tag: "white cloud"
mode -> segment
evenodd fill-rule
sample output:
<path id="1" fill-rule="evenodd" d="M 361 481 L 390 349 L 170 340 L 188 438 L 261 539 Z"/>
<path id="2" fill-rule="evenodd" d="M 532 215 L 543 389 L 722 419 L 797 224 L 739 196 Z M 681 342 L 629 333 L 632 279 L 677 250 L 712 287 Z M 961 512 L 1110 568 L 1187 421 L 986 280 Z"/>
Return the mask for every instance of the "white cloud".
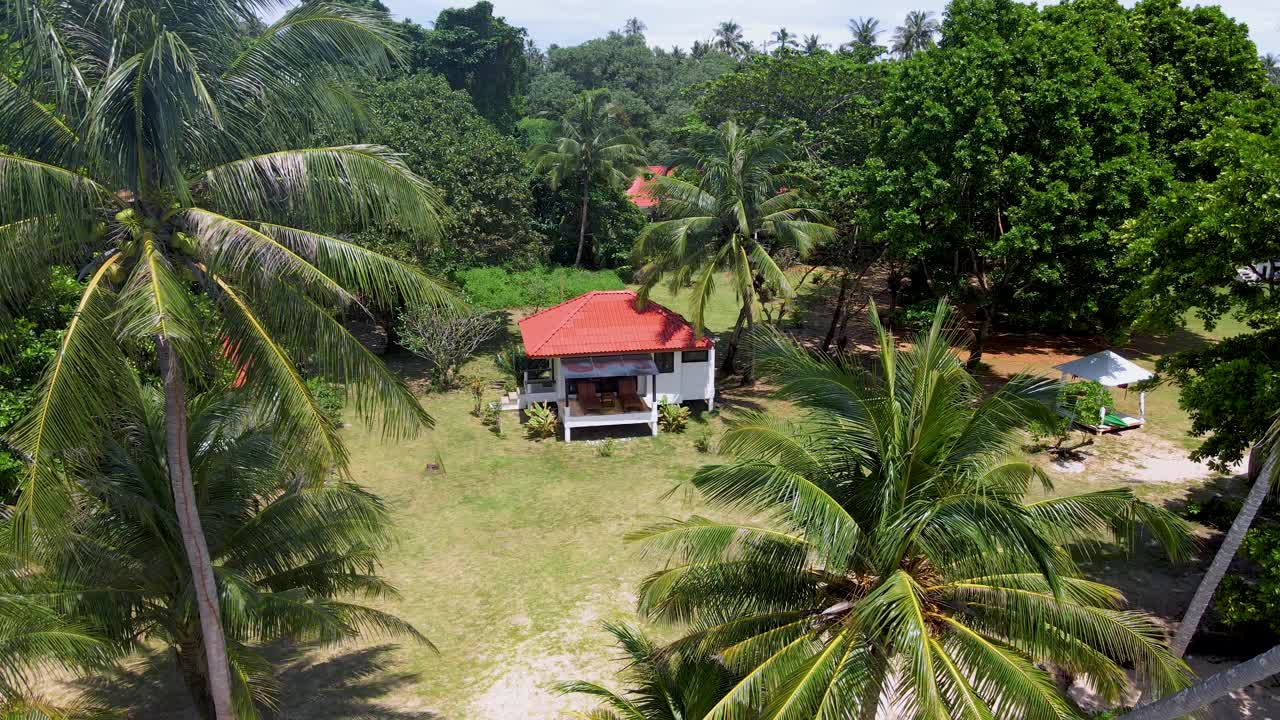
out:
<path id="1" fill-rule="evenodd" d="M 833 45 L 848 40 L 847 21 L 852 16 L 875 16 L 889 31 L 898 24 L 908 8 L 940 12 L 946 3 L 933 0 L 909 6 L 887 0 L 865 0 L 857 4 L 832 0 L 651 0 L 634 4 L 610 3 L 597 0 L 493 0 L 496 12 L 513 24 L 526 27 L 539 46 L 576 44 L 621 27 L 628 17 L 637 16 L 647 25 L 646 37 L 652 45 L 667 47 L 677 44 L 687 48 L 693 41 L 710 37 L 717 23 L 731 18 L 743 26 L 746 38 L 759 43 L 769 38 L 771 32 L 783 26 L 796 35 L 816 33 Z M 1247 23 L 1261 51 L 1280 52 L 1280 3 L 1275 0 L 1224 0 L 1219 3 L 1228 14 Z M 441 2 L 437 0 L 383 0 L 395 14 L 428 25 L 443 7 L 470 5 L 472 0 Z"/>

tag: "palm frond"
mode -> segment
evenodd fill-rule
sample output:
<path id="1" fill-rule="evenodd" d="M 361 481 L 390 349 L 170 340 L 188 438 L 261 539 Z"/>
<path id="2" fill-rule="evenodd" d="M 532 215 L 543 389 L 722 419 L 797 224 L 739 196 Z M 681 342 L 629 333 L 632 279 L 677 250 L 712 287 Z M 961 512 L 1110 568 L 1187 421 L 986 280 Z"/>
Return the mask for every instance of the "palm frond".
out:
<path id="1" fill-rule="evenodd" d="M 27 464 L 20 481 L 20 495 L 9 524 L 11 546 L 21 552 L 27 551 L 37 531 L 56 531 L 70 518 L 71 487 L 63 472 L 84 460 L 76 456 L 82 449 L 95 447 L 107 428 L 103 420 L 111 416 L 125 392 L 114 379 L 127 375 L 127 364 L 112 331 L 113 296 L 104 279 L 120 258 L 113 256 L 104 261 L 86 285 L 53 361 L 36 390 L 34 408 L 11 428 L 6 441 L 22 453 Z"/>
<path id="2" fill-rule="evenodd" d="M 214 210 L 228 216 L 268 221 L 281 218 L 304 218 L 319 226 L 328 228 L 361 227 L 382 223 L 395 223 L 431 241 L 440 236 L 442 208 L 438 192 L 425 180 L 412 172 L 394 152 L 376 145 L 351 145 L 279 151 L 233 161 L 207 170 L 195 184 L 210 197 Z"/>

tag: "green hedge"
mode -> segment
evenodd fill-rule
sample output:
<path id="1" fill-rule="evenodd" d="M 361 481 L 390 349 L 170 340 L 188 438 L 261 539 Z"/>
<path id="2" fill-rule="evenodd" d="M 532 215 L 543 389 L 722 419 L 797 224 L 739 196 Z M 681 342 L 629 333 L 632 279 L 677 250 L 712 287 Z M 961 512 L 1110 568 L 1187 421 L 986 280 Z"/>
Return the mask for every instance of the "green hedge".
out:
<path id="1" fill-rule="evenodd" d="M 498 267 L 480 267 L 458 272 L 458 280 L 468 301 L 478 309 L 487 310 L 530 307 L 548 307 L 593 290 L 615 290 L 625 288 L 625 283 L 615 270 L 590 271 L 566 268 L 541 268 L 528 271 L 510 272 Z"/>

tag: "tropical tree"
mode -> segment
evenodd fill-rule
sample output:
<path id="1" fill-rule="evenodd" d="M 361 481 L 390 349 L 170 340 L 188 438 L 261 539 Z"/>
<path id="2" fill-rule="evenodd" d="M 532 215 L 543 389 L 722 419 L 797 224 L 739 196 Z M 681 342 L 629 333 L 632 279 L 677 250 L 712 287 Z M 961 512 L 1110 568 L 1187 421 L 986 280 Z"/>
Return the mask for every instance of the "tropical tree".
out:
<path id="1" fill-rule="evenodd" d="M 829 45 L 822 42 L 819 34 L 806 34 L 803 39 L 802 48 L 802 52 L 808 56 L 812 56 L 824 51 Z"/>
<path id="2" fill-rule="evenodd" d="M 749 44 L 745 41 L 742 26 L 731 19 L 719 24 L 714 33 L 714 47 L 734 57 L 741 57 L 748 53 Z"/>
<path id="3" fill-rule="evenodd" d="M 940 27 L 932 12 L 913 10 L 907 13 L 903 23 L 895 29 L 892 51 L 901 57 L 909 57 L 917 52 L 935 46 L 935 36 L 939 31 Z"/>
<path id="4" fill-rule="evenodd" d="M 720 699 L 730 684 L 730 677 L 723 666 L 707 658 L 666 653 L 635 629 L 628 626 L 605 623 L 605 630 L 614 637 L 626 663 L 620 675 L 626 689 L 619 693 L 598 684 L 585 681 L 567 682 L 558 687 L 561 693 L 584 695 L 598 699 L 600 707 L 585 717 L 595 720 L 701 720 Z"/>
<path id="5" fill-rule="evenodd" d="M 648 225 L 637 238 L 632 255 L 642 281 L 641 300 L 664 278 L 673 293 L 691 285 L 690 312 L 697 332 L 704 331 L 706 312 L 720 273 L 729 272 L 741 307 L 732 337 L 726 349 L 724 367 L 732 371 L 742 329 L 753 328 L 756 302 L 774 294 L 790 297 L 795 294 L 786 276 L 771 254 L 789 247 L 801 256 L 833 236 L 834 229 L 824 223 L 824 214 L 808 205 L 804 194 L 795 188 L 799 179 L 780 170 L 791 158 L 780 135 L 746 131 L 730 120 L 715 129 L 693 134 L 688 149 L 674 156 L 672 164 L 696 170 L 697 183 L 671 176 L 656 176 L 651 183 L 659 202 L 661 219 Z M 752 382 L 752 369 L 748 361 L 742 381 Z"/>
<path id="6" fill-rule="evenodd" d="M 775 51 L 775 55 L 784 55 L 793 51 L 799 47 L 799 42 L 794 34 L 790 33 L 785 27 L 782 27 L 772 33 L 773 43 L 776 46 Z"/>
<path id="7" fill-rule="evenodd" d="M 646 24 L 637 17 L 631 17 L 624 23 L 623 32 L 624 36 L 629 37 L 643 38 L 644 33 L 647 28 Z"/>
<path id="8" fill-rule="evenodd" d="M 880 26 L 880 21 L 874 17 L 860 17 L 850 19 L 848 25 L 852 38 L 844 48 L 868 61 L 875 59 L 884 53 L 886 48 L 879 44 L 879 35 L 883 32 Z"/>
<path id="9" fill-rule="evenodd" d="M 390 614 L 358 604 L 359 599 L 394 599 L 396 591 L 377 574 L 378 555 L 390 542 L 390 514 L 379 498 L 340 478 L 312 479 L 304 476 L 291 456 L 299 451 L 273 432 L 275 421 L 242 393 L 218 389 L 191 397 L 186 407 L 187 447 L 197 512 L 206 531 L 228 647 L 236 717 L 258 718 L 258 706 L 274 706 L 277 690 L 263 647 L 276 641 L 333 643 L 372 633 L 399 635 L 427 642 L 414 628 Z M 157 642 L 171 649 L 181 675 L 202 718 L 216 716 L 206 667 L 202 624 L 190 601 L 197 590 L 184 562 L 182 533 L 168 477 L 167 407 L 161 391 L 138 387 L 136 407 L 115 415 L 119 429 L 104 448 L 100 471 L 84 478 L 78 499 L 86 510 L 74 521 L 69 541 L 44 565 L 51 584 L 78 591 L 69 603 L 71 617 L 84 618 L 122 648 Z"/>
<path id="10" fill-rule="evenodd" d="M 1280 55 L 1272 53 L 1262 55 L 1261 60 L 1269 81 L 1275 85 L 1280 85 Z"/>
<path id="11" fill-rule="evenodd" d="M 23 52 L 23 81 L 0 83 L 0 133 L 7 148 L 0 156 L 0 306 L 13 310 L 50 264 L 80 264 L 87 281 L 31 411 L 5 438 L 28 462 L 8 527 L 15 551 L 26 552 L 70 519 L 71 478 L 83 472 L 83 450 L 98 446 L 120 401 L 130 360 L 153 354 L 166 397 L 166 463 L 207 656 L 210 690 L 219 719 L 233 716 L 218 589 L 192 486 L 186 418 L 187 378 L 199 377 L 218 343 L 244 370 L 245 386 L 277 420 L 276 435 L 299 457 L 343 469 L 346 457 L 335 428 L 308 390 L 295 364 L 303 358 L 318 373 L 348 383 L 360 412 L 375 411 L 389 437 L 411 432 L 431 419 L 407 388 L 341 326 L 335 315 L 344 308 L 415 301 L 445 303 L 448 296 L 424 274 L 328 233 L 390 218 L 428 239 L 439 227 L 437 194 L 385 147 L 365 145 L 309 147 L 317 127 L 354 127 L 362 116 L 339 80 L 355 65 L 377 72 L 398 57 L 400 42 L 378 15 L 346 4 L 304 3 L 249 39 L 241 29 L 260 26 L 255 13 L 275 6 L 265 0 L 105 4 L 83 0 L 55 3 L 15 0 L 0 4 L 0 20 Z"/>
<path id="12" fill-rule="evenodd" d="M 611 104 L 609 92 L 604 90 L 582 92 L 576 105 L 561 120 L 558 140 L 533 147 L 529 155 L 537 173 L 545 176 L 554 189 L 569 183 L 577 183 L 581 192 L 578 245 L 574 266 L 581 266 L 584 256 L 589 218 L 590 197 L 593 186 L 622 187 L 638 174 L 643 164 L 643 152 L 640 140 L 634 135 L 621 129 L 616 120 L 617 107 Z"/>
<path id="13" fill-rule="evenodd" d="M 903 351 L 871 311 L 870 322 L 879 344 L 873 360 L 811 353 L 773 330 L 757 335 L 757 363 L 784 396 L 806 413 L 796 421 L 750 412 L 737 416 L 718 447 L 733 462 L 701 468 L 691 481 L 713 505 L 764 520 L 746 524 L 698 517 L 656 525 L 630 535 L 673 561 L 642 583 L 638 609 L 647 617 L 687 628 L 671 651 L 713 653 L 741 678 L 706 718 L 875 717 L 878 707 L 893 707 L 909 717 L 1078 718 L 1046 667 L 1084 677 L 1105 699 L 1117 702 L 1128 688 L 1127 667 L 1162 695 L 1186 686 L 1190 670 L 1165 649 L 1160 622 L 1142 613 L 1124 609 L 1119 591 L 1082 578 L 1068 549 L 1082 553 L 1106 540 L 1130 543 L 1143 526 L 1177 557 L 1187 555 L 1190 545 L 1188 525 L 1167 511 L 1138 500 L 1128 488 L 1028 501 L 1033 484 L 1050 489 L 1049 479 L 1018 450 L 1029 418 L 1048 415 L 1054 383 L 1019 378 L 987 396 L 953 351 L 946 304 L 941 303 L 930 325 Z"/>

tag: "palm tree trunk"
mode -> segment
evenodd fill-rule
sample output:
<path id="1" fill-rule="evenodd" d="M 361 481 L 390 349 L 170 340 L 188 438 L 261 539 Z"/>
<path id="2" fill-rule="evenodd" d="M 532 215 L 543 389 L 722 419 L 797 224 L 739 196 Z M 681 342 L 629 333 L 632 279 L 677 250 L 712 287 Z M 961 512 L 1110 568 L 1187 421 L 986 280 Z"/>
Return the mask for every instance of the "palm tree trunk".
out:
<path id="1" fill-rule="evenodd" d="M 845 269 L 842 273 L 838 295 L 830 325 L 821 346 L 823 352 L 827 351 L 834 339 L 838 328 L 841 326 L 850 282 L 849 271 Z"/>
<path id="2" fill-rule="evenodd" d="M 974 370 L 978 368 L 981 362 L 991 324 L 991 312 L 987 306 L 979 306 L 979 311 L 981 314 L 981 319 L 966 365 L 969 370 Z"/>
<path id="3" fill-rule="evenodd" d="M 733 373 L 735 369 L 737 350 L 742 330 L 745 323 L 748 312 L 748 306 L 744 304 L 737 319 L 727 347 L 722 357 L 722 372 L 729 374 Z"/>
<path id="4" fill-rule="evenodd" d="M 749 386 L 754 384 L 754 353 L 749 346 L 744 353 L 745 357 L 744 367 L 741 382 L 741 386 Z M 750 338 L 754 329 L 754 312 L 747 312 L 746 317 L 746 326 L 748 338 Z"/>
<path id="5" fill-rule="evenodd" d="M 589 181 L 585 176 L 582 183 L 582 198 L 580 216 L 580 227 L 578 247 L 574 267 L 581 267 L 584 254 L 586 233 L 588 218 L 589 192 Z"/>
<path id="6" fill-rule="evenodd" d="M 191 569 L 207 664 L 208 690 L 211 696 L 217 720 L 233 720 L 235 716 L 232 700 L 229 669 L 221 621 L 219 601 L 211 560 L 197 508 L 188 453 L 188 435 L 186 426 L 184 377 L 179 359 L 166 339 L 157 337 L 157 353 L 165 394 L 165 427 L 166 459 L 178 521 L 188 562 Z"/>
<path id="7" fill-rule="evenodd" d="M 1277 453 L 1271 451 L 1262 467 L 1253 478 L 1253 483 L 1249 493 L 1197 589 L 1178 627 L 1170 648 L 1175 656 L 1181 657 L 1185 652 L 1208 607 L 1214 593 L 1228 569 L 1244 538 L 1266 497 L 1270 484 L 1270 479 L 1275 469 Z M 1255 446 L 1253 453 L 1263 452 L 1260 447 Z"/>
<path id="8" fill-rule="evenodd" d="M 1186 716 L 1222 697 L 1268 678 L 1280 671 L 1280 645 L 1264 653 L 1208 678 L 1188 688 L 1166 698 L 1137 708 L 1116 720 L 1172 720 Z"/>

